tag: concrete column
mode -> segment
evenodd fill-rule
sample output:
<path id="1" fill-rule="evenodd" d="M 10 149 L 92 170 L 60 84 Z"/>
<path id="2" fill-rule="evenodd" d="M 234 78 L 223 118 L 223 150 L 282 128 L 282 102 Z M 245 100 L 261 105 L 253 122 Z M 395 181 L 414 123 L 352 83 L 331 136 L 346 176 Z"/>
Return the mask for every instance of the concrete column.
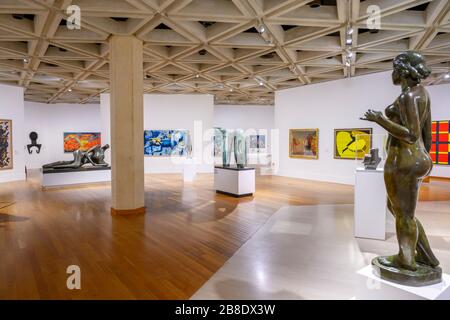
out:
<path id="1" fill-rule="evenodd" d="M 110 43 L 110 74 L 111 108 L 110 112 L 111 122 L 111 145 L 112 167 L 112 214 L 133 214 L 145 212 L 144 195 L 144 166 L 143 143 L 143 43 L 134 36 L 111 36 Z"/>

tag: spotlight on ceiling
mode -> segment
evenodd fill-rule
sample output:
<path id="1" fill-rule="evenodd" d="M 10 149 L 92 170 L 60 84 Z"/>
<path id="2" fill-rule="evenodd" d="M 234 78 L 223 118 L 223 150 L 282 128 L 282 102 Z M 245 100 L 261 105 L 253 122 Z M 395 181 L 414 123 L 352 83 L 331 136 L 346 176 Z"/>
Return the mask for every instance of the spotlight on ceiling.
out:
<path id="1" fill-rule="evenodd" d="M 196 73 L 195 78 L 199 78 L 199 74 L 197 74 Z"/>
<path id="2" fill-rule="evenodd" d="M 24 58 L 23 61 L 24 63 L 28 63 L 30 61 L 26 58 Z"/>
<path id="3" fill-rule="evenodd" d="M 264 82 L 263 81 L 259 81 L 259 85 L 262 86 L 264 85 Z"/>
<path id="4" fill-rule="evenodd" d="M 266 28 L 264 24 L 262 23 L 260 23 L 257 28 L 258 32 L 262 34 L 265 32 L 266 32 Z"/>
<path id="5" fill-rule="evenodd" d="M 69 87 L 68 92 L 72 92 L 72 89 L 70 88 Z"/>
<path id="6" fill-rule="evenodd" d="M 353 34 L 354 32 L 354 28 L 350 26 L 347 28 L 347 33 L 349 36 Z"/>
<path id="7" fill-rule="evenodd" d="M 350 58 L 354 57 L 353 56 L 353 52 L 352 51 L 348 51 L 347 53 L 347 57 Z"/>
<path id="8" fill-rule="evenodd" d="M 450 79 L 450 73 L 448 73 L 444 75 L 445 80 L 446 79 Z"/>
<path id="9" fill-rule="evenodd" d="M 352 45 L 353 41 L 351 37 L 350 37 L 346 39 L 346 44 L 348 45 Z"/>

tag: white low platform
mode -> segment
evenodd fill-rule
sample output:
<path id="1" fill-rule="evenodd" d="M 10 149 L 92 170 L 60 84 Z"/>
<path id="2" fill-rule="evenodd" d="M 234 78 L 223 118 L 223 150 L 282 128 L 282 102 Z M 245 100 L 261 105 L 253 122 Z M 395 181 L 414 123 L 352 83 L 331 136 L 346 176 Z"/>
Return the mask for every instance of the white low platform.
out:
<path id="1" fill-rule="evenodd" d="M 387 208 L 387 197 L 384 179 L 384 171 L 382 167 L 376 170 L 367 170 L 363 168 L 358 168 L 356 171 L 355 192 L 354 231 L 355 237 L 372 239 L 385 240 L 386 238 L 386 227 L 388 211 Z"/>
<path id="2" fill-rule="evenodd" d="M 82 168 L 80 169 L 71 169 L 49 170 L 51 172 L 41 171 L 41 184 L 43 188 L 58 187 L 63 186 L 76 185 L 98 183 L 111 181 L 111 168 Z"/>
<path id="3" fill-rule="evenodd" d="M 380 278 L 373 273 L 371 264 L 356 272 L 359 274 L 367 277 L 371 279 L 391 286 L 405 291 L 426 299 L 431 300 L 450 300 L 450 275 L 444 273 L 442 276 L 443 281 L 441 283 L 433 285 L 421 287 L 416 287 L 406 286 L 387 281 Z"/>
<path id="4" fill-rule="evenodd" d="M 240 169 L 235 167 L 217 167 L 216 165 L 214 173 L 214 187 L 217 192 L 226 194 L 231 195 L 236 197 L 251 196 L 255 191 L 255 168 L 244 168 Z"/>

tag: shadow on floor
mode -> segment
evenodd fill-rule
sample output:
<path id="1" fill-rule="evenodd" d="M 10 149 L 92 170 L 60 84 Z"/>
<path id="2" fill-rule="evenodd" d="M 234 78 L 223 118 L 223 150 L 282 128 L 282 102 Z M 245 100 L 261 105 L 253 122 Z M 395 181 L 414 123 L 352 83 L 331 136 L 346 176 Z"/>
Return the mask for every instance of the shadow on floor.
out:
<path id="1" fill-rule="evenodd" d="M 235 279 L 226 280 L 220 281 L 215 284 L 215 290 L 217 293 L 217 299 L 257 299 L 268 300 L 266 299 L 275 300 L 303 300 L 304 298 L 292 292 L 286 290 L 274 291 L 264 291 L 259 287 L 249 282 Z"/>
<path id="2" fill-rule="evenodd" d="M 3 213 L 0 213 L 0 223 L 9 222 L 19 222 L 26 221 L 30 219 L 29 217 L 16 216 Z"/>

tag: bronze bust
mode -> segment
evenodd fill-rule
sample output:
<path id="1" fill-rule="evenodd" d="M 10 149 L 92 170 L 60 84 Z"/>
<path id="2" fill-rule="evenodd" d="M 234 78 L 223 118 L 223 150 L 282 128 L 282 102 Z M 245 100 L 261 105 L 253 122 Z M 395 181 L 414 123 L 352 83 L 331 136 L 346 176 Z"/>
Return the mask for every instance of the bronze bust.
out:
<path id="1" fill-rule="evenodd" d="M 394 84 L 401 86 L 402 92 L 393 104 L 387 107 L 384 114 L 378 111 L 368 110 L 361 119 L 374 122 L 388 131 L 389 137 L 387 144 L 387 157 L 384 169 L 384 176 L 388 199 L 388 208 L 395 218 L 399 251 L 397 255 L 376 258 L 372 261 L 373 271 L 383 279 L 410 286 L 424 286 L 439 283 L 442 277 L 442 271 L 437 260 L 432 251 L 423 227 L 419 220 L 415 217 L 415 213 L 420 186 L 423 178 L 429 175 L 433 165 L 429 153 L 431 146 L 431 118 L 430 99 L 427 91 L 421 84 L 421 80 L 426 79 L 431 73 L 422 55 L 416 52 L 408 51 L 399 55 L 394 59 L 392 79 Z"/>

